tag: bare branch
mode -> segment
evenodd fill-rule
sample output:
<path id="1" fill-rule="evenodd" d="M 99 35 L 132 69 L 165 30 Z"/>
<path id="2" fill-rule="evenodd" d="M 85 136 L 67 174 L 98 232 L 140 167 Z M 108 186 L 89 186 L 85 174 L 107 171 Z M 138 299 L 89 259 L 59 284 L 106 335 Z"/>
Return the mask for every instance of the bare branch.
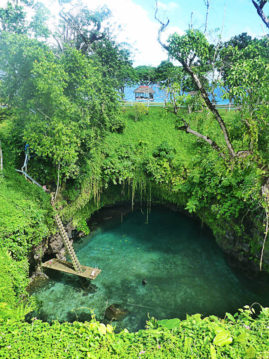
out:
<path id="1" fill-rule="evenodd" d="M 211 101 L 201 81 L 196 73 L 192 69 L 190 62 L 194 61 L 195 57 L 196 56 L 192 56 L 188 62 L 188 63 L 181 58 L 176 58 L 181 64 L 186 72 L 190 75 L 197 87 L 202 97 L 205 102 L 207 107 L 211 112 L 218 123 L 222 132 L 230 157 L 233 158 L 237 157 L 232 144 L 229 137 L 229 134 L 223 119 L 213 103 Z M 161 33 L 165 30 L 169 23 L 169 20 L 165 23 L 161 21 L 158 17 L 158 1 L 156 0 L 155 18 L 159 23 L 161 25 L 158 34 L 158 40 L 161 45 L 165 50 L 169 52 L 169 47 L 161 41 Z M 221 149 L 216 145 L 206 136 L 200 137 L 204 135 L 199 134 L 199 136 L 195 133 L 191 132 L 189 128 L 185 126 L 184 128 L 186 132 L 192 133 L 199 137 L 204 139 L 207 142 L 213 147 L 219 151 Z M 241 151 L 238 153 L 238 157 L 242 157 L 243 153 Z M 188 131 L 185 129 L 188 128 Z"/>
<path id="2" fill-rule="evenodd" d="M 225 154 L 221 151 L 220 147 L 211 139 L 207 136 L 200 133 L 190 128 L 186 121 L 183 119 L 181 120 L 184 122 L 184 126 L 177 128 L 180 130 L 182 130 L 186 132 L 187 133 L 193 134 L 195 136 L 203 140 L 210 145 L 213 149 L 217 151 L 222 158 L 225 158 Z"/>
<path id="3" fill-rule="evenodd" d="M 52 121 L 52 119 L 40 109 L 38 108 L 36 108 L 37 111 L 46 118 L 47 118 Z M 34 113 L 36 112 L 32 109 L 30 110 Z"/>
<path id="4" fill-rule="evenodd" d="M 244 158 L 250 155 L 252 152 L 248 150 L 241 150 L 236 152 L 236 157 L 240 158 Z"/>
<path id="5" fill-rule="evenodd" d="M 72 42 L 70 41 L 75 41 L 76 48 L 84 53 L 88 51 L 91 45 L 96 41 L 102 40 L 105 36 L 104 32 L 100 34 L 99 32 L 101 28 L 101 22 L 99 21 L 95 22 L 92 26 L 93 27 L 89 35 L 83 29 L 83 28 L 78 20 L 70 11 L 68 12 L 60 11 L 59 15 L 63 22 L 63 30 L 61 35 L 63 39 L 63 43 Z M 59 42 L 56 38 L 56 40 L 61 51 L 63 49 L 63 45 L 59 44 Z"/>
<path id="6" fill-rule="evenodd" d="M 204 33 L 206 33 L 208 24 L 208 19 L 210 4 L 210 0 L 204 0 L 206 8 L 206 13 L 205 26 Z"/>
<path id="7" fill-rule="evenodd" d="M 221 116 L 215 106 L 210 100 L 208 95 L 201 82 L 198 76 L 192 71 L 191 67 L 187 65 L 184 61 L 181 61 L 182 65 L 186 71 L 187 72 L 189 73 L 196 85 L 209 110 L 211 111 L 218 123 L 223 133 L 224 138 L 230 155 L 232 158 L 237 156 L 236 155 L 236 154 L 231 143 L 227 129 L 225 124 Z"/>
<path id="8" fill-rule="evenodd" d="M 161 26 L 158 32 L 158 41 L 161 46 L 166 50 L 168 51 L 168 46 L 164 44 L 161 40 L 161 36 L 162 32 L 166 29 L 170 21 L 168 18 L 166 23 L 165 23 L 160 20 L 160 18 L 158 18 L 158 1 L 156 0 L 155 15 L 155 19 Z"/>
<path id="9" fill-rule="evenodd" d="M 60 52 L 63 52 L 63 47 L 61 43 L 58 38 L 54 35 L 53 36 L 54 40 L 57 42 L 58 48 Z"/>
<path id="10" fill-rule="evenodd" d="M 190 30 L 193 29 L 193 16 L 194 12 L 193 11 L 191 12 L 190 21 L 189 28 Z"/>
<path id="11" fill-rule="evenodd" d="M 269 30 L 269 18 L 267 17 L 266 16 L 263 10 L 263 8 L 267 2 L 268 1 L 264 0 L 260 1 L 260 3 L 256 2 L 258 1 L 252 0 L 252 2 L 256 9 L 258 14 L 264 23 L 267 27 Z"/>

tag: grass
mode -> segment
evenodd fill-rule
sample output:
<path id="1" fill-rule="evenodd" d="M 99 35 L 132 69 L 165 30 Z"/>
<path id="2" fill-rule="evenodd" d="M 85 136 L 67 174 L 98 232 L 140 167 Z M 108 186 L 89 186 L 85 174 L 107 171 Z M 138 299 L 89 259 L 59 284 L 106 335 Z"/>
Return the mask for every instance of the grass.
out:
<path id="1" fill-rule="evenodd" d="M 123 116 L 126 120 L 126 127 L 123 134 L 117 134 L 115 133 L 111 134 L 106 138 L 104 147 L 108 146 L 111 151 L 114 151 L 118 148 L 133 145 L 135 146 L 140 143 L 144 143 L 145 155 L 152 153 L 154 149 L 164 141 L 168 142 L 172 146 L 177 150 L 182 160 L 184 159 L 186 152 L 182 143 L 181 138 L 187 138 L 188 135 L 175 129 L 176 120 L 176 116 L 168 112 L 161 108 L 150 108 L 149 115 L 143 115 L 141 119 L 137 121 L 134 120 L 134 113 L 133 109 L 126 108 L 124 111 Z"/>

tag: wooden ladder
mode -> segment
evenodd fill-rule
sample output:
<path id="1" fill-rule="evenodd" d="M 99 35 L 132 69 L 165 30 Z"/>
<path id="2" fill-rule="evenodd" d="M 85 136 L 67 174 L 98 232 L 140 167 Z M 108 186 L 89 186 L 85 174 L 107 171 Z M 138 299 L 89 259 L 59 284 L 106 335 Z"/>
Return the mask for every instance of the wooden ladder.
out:
<path id="1" fill-rule="evenodd" d="M 58 213 L 56 212 L 54 198 L 53 194 L 51 194 L 51 204 L 55 212 L 54 218 L 60 231 L 60 234 L 62 238 L 66 249 L 70 257 L 74 268 L 76 272 L 82 272 L 82 268 L 78 259 L 71 243 L 65 229 L 64 228 L 62 221 Z"/>
<path id="2" fill-rule="evenodd" d="M 72 261 L 73 266 L 75 270 L 75 271 L 80 272 L 82 271 L 82 269 L 79 261 L 77 257 L 73 247 L 65 230 L 61 219 L 58 213 L 56 213 L 54 217 L 58 227 L 66 249 Z"/>

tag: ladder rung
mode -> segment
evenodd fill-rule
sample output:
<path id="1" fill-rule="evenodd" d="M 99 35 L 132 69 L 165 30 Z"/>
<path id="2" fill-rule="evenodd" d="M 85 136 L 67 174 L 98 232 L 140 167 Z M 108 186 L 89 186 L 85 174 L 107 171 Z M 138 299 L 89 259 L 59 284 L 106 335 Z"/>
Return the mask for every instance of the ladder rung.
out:
<path id="1" fill-rule="evenodd" d="M 65 246 L 70 256 L 74 267 L 76 271 L 81 272 L 81 267 L 79 262 L 76 256 L 75 252 L 67 234 L 64 228 L 63 224 L 59 215 L 57 214 L 56 213 L 55 218 L 56 222 L 58 226 Z"/>

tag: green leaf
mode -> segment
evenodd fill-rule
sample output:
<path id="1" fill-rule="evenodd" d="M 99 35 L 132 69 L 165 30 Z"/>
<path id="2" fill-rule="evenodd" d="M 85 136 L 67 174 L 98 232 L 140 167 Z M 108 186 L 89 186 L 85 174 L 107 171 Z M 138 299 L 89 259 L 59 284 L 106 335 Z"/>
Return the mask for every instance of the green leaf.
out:
<path id="1" fill-rule="evenodd" d="M 216 351 L 214 346 L 212 345 L 210 345 L 210 351 L 211 359 L 217 359 Z"/>
<path id="2" fill-rule="evenodd" d="M 246 354 L 245 358 L 248 359 L 252 359 L 256 357 L 256 351 L 252 346 L 250 347 L 246 350 Z"/>
<path id="3" fill-rule="evenodd" d="M 229 313 L 226 313 L 226 317 L 233 322 L 235 322 L 235 318 Z"/>
<path id="4" fill-rule="evenodd" d="M 157 321 L 157 322 L 159 325 L 169 329 L 173 329 L 179 326 L 180 320 L 177 318 L 173 318 L 175 319 L 169 319 L 165 320 L 167 319 Z"/>
<path id="5" fill-rule="evenodd" d="M 247 340 L 247 335 L 244 331 L 244 333 L 241 333 L 236 339 L 236 341 L 241 343 L 242 344 L 246 344 Z"/>
<path id="6" fill-rule="evenodd" d="M 188 353 L 191 347 L 192 342 L 192 338 L 188 337 L 185 337 L 184 344 L 184 353 Z"/>
<path id="7" fill-rule="evenodd" d="M 222 346 L 231 344 L 233 340 L 233 339 L 230 333 L 227 331 L 221 328 L 217 330 L 217 334 L 213 341 L 213 344 L 218 346 Z"/>

